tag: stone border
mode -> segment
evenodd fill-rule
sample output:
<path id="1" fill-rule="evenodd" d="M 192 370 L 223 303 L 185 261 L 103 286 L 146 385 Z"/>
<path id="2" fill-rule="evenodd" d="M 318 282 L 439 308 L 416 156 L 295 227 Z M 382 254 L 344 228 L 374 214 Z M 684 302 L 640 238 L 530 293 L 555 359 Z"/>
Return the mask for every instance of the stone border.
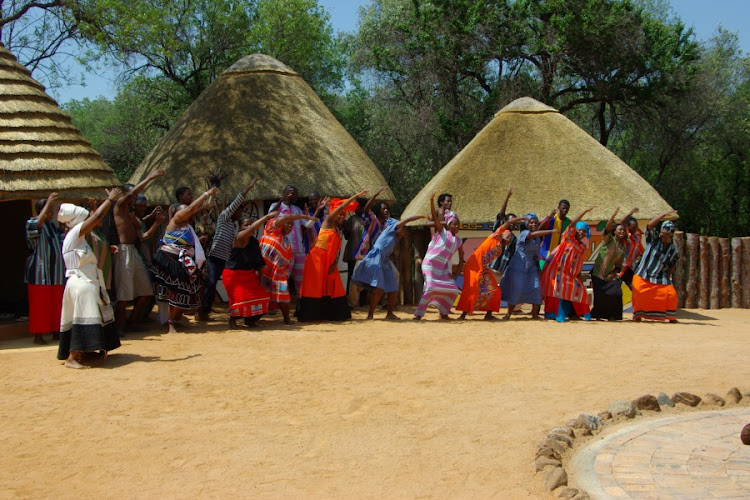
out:
<path id="1" fill-rule="evenodd" d="M 569 484 L 567 469 L 571 466 L 574 445 L 579 448 L 601 432 L 606 427 L 621 423 L 642 415 L 645 410 L 651 415 L 661 411 L 662 406 L 673 407 L 677 404 L 690 408 L 704 410 L 708 407 L 715 409 L 728 405 L 738 405 L 743 399 L 743 393 L 736 387 L 732 387 L 724 398 L 712 393 L 706 394 L 703 398 L 687 392 L 676 392 L 671 398 L 662 392 L 656 397 L 650 394 L 641 396 L 631 401 L 625 400 L 617 400 L 610 403 L 606 410 L 600 412 L 596 415 L 580 414 L 578 418 L 567 421 L 564 425 L 551 428 L 537 448 L 534 460 L 535 469 L 543 481 L 545 489 L 564 499 L 586 500 L 590 498 L 589 494 Z M 750 403 L 750 392 L 745 392 L 743 405 Z"/>

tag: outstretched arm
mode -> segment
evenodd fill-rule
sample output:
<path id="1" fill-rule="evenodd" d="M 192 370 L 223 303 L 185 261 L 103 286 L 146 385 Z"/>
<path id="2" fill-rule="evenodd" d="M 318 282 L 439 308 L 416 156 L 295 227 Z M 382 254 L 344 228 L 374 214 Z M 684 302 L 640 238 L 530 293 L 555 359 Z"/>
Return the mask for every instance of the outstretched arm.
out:
<path id="1" fill-rule="evenodd" d="M 378 195 L 383 191 L 385 190 L 385 186 L 384 186 L 380 188 L 379 188 L 368 201 L 365 206 L 363 212 L 363 214 L 367 214 L 373 204 L 376 200 Z"/>
<path id="2" fill-rule="evenodd" d="M 420 219 L 425 219 L 428 217 L 420 215 L 416 215 L 402 220 L 396 225 L 396 230 L 397 230 L 409 223 Z"/>
<path id="3" fill-rule="evenodd" d="M 620 224 L 626 224 L 629 218 L 634 214 L 639 211 L 639 208 L 635 207 L 631 210 L 631 211 L 621 218 Z"/>
<path id="4" fill-rule="evenodd" d="M 499 229 L 508 230 L 512 225 L 517 223 L 521 221 L 527 220 L 527 218 L 525 217 L 515 217 L 508 220 L 499 227 Z"/>
<path id="5" fill-rule="evenodd" d="M 541 230 L 530 232 L 526 237 L 526 239 L 528 239 L 546 236 L 546 235 L 551 234 L 558 233 L 558 231 L 553 229 L 554 230 Z"/>
<path id="6" fill-rule="evenodd" d="M 331 229 L 333 226 L 333 221 L 335 221 L 338 215 L 347 208 L 352 201 L 359 197 L 366 195 L 369 191 L 365 190 L 352 196 L 346 200 L 330 213 L 328 217 L 322 222 L 321 229 Z"/>
<path id="7" fill-rule="evenodd" d="M 504 220 L 506 212 L 507 206 L 507 205 L 512 194 L 513 194 L 514 190 L 512 187 L 508 192 L 501 208 L 499 214 L 502 220 L 503 218 Z"/>
<path id="8" fill-rule="evenodd" d="M 603 234 L 608 234 L 612 230 L 612 226 L 614 225 L 615 218 L 620 209 L 619 205 L 615 210 L 614 212 L 609 219 L 604 229 Z"/>
<path id="9" fill-rule="evenodd" d="M 239 232 L 236 237 L 234 244 L 235 247 L 243 247 L 252 235 L 256 233 L 260 228 L 264 226 L 267 221 L 277 216 L 279 211 L 273 211 L 255 221 L 249 226 L 245 229 Z"/>
<path id="10" fill-rule="evenodd" d="M 588 208 L 583 211 L 577 216 L 572 220 L 568 227 L 574 227 L 576 223 L 580 221 L 586 213 L 587 213 L 594 209 L 595 207 L 594 208 L 593 206 Z"/>
<path id="11" fill-rule="evenodd" d="M 202 209 L 205 201 L 211 196 L 215 195 L 218 191 L 218 187 L 212 187 L 194 200 L 189 206 L 175 213 L 172 220 L 176 226 L 181 226 L 187 222 L 193 215 Z"/>
<path id="12" fill-rule="evenodd" d="M 137 184 L 126 193 L 119 198 L 116 203 L 118 205 L 129 202 L 129 200 L 133 199 L 150 183 L 156 179 L 165 175 L 165 170 L 161 169 L 151 172 L 147 177 Z"/>
<path id="13" fill-rule="evenodd" d="M 89 233 L 103 219 L 106 214 L 121 195 L 121 188 L 116 187 L 109 190 L 105 189 L 107 197 L 96 210 L 93 215 L 87 218 L 82 224 L 79 234 L 83 236 Z"/>
<path id="14" fill-rule="evenodd" d="M 37 218 L 38 223 L 40 226 L 45 223 L 52 218 L 53 212 L 53 207 L 54 203 L 58 198 L 58 192 L 52 192 L 48 197 L 46 202 L 44 206 L 38 215 Z"/>
<path id="15" fill-rule="evenodd" d="M 647 228 L 649 230 L 653 229 L 661 220 L 670 215 L 679 213 L 678 212 L 678 210 L 674 209 L 670 211 L 662 214 L 653 219 L 648 223 Z"/>
<path id="16" fill-rule="evenodd" d="M 305 220 L 315 220 L 315 218 L 304 214 L 287 214 L 277 218 L 274 223 L 274 226 L 278 228 L 283 225 L 287 222 L 304 219 Z"/>

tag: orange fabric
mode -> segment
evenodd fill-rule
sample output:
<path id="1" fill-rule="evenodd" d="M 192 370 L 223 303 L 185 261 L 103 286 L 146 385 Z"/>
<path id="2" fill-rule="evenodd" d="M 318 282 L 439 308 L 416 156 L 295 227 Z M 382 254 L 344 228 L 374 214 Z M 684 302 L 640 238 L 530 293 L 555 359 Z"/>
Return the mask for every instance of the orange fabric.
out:
<path id="1" fill-rule="evenodd" d="M 342 241 L 338 229 L 325 229 L 320 231 L 316 242 L 305 260 L 302 284 L 300 293 L 301 297 L 319 298 L 326 297 L 336 298 L 346 295 L 339 272 L 336 266 Z"/>
<path id="2" fill-rule="evenodd" d="M 495 258 L 501 254 L 504 248 L 502 237 L 506 230 L 498 229 L 497 231 L 485 239 L 466 261 L 463 272 L 464 280 L 463 288 L 456 309 L 463 312 L 472 313 L 476 310 L 494 312 L 498 312 L 501 305 L 501 291 L 489 265 Z"/>
<path id="3" fill-rule="evenodd" d="M 673 285 L 656 284 L 643 279 L 637 275 L 633 275 L 632 297 L 633 319 L 661 320 L 662 321 L 667 320 L 672 321 L 676 320 L 676 311 L 678 304 L 678 300 L 676 291 Z"/>

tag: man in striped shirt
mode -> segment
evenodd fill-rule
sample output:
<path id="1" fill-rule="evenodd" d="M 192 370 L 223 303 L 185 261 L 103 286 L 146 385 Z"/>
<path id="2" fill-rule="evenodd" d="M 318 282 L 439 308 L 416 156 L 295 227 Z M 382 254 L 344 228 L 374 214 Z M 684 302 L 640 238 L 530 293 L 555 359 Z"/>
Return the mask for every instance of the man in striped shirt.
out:
<path id="1" fill-rule="evenodd" d="M 677 210 L 672 210 L 661 215 L 650 221 L 647 226 L 646 237 L 647 245 L 633 277 L 632 287 L 633 321 L 639 321 L 643 319 L 676 321 L 677 297 L 671 278 L 672 273 L 678 259 L 676 248 L 672 240 L 675 227 L 673 221 L 665 221 L 658 232 L 656 228 L 657 224 L 667 216 L 677 214 Z"/>
<path id="2" fill-rule="evenodd" d="M 198 319 L 204 321 L 210 320 L 209 315 L 215 297 L 217 284 L 225 267 L 238 232 L 236 222 L 240 220 L 242 216 L 241 208 L 249 191 L 257 184 L 258 180 L 256 177 L 218 216 L 214 237 L 207 261 L 208 267 L 208 277 L 200 313 Z"/>

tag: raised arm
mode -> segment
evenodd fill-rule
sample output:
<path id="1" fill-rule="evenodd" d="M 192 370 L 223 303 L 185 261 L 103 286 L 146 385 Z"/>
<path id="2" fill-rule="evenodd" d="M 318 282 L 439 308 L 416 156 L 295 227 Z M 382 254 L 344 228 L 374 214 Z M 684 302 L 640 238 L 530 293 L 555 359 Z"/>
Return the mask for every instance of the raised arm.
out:
<path id="1" fill-rule="evenodd" d="M 603 234 L 609 234 L 611 230 L 615 220 L 615 218 L 620 209 L 620 207 L 618 206 L 607 222 L 607 223 L 604 229 Z"/>
<path id="2" fill-rule="evenodd" d="M 233 246 L 240 247 L 244 246 L 251 236 L 257 232 L 260 228 L 264 226 L 267 221 L 277 216 L 279 211 L 273 211 L 268 214 L 255 221 L 249 226 L 238 233 Z"/>
<path id="3" fill-rule="evenodd" d="M 327 218 L 323 221 L 321 225 L 321 229 L 331 229 L 333 226 L 333 221 L 335 221 L 338 215 L 347 208 L 352 201 L 359 197 L 365 196 L 368 192 L 368 190 L 365 190 L 352 196 L 339 205 L 336 209 L 331 212 Z"/>
<path id="4" fill-rule="evenodd" d="M 506 211 L 509 200 L 514 191 L 513 187 L 508 192 L 500 210 L 499 214 L 502 220 L 503 219 L 505 218 Z"/>
<path id="5" fill-rule="evenodd" d="M 635 207 L 629 211 L 626 215 L 621 218 L 620 223 L 621 224 L 627 224 L 628 219 L 634 215 L 635 213 L 639 211 L 639 208 Z"/>
<path id="6" fill-rule="evenodd" d="M 52 218 L 53 212 L 53 207 L 54 203 L 58 198 L 58 192 L 52 192 L 48 197 L 46 201 L 44 206 L 40 212 L 37 217 L 38 224 L 41 225 L 45 223 Z"/>
<path id="7" fill-rule="evenodd" d="M 649 230 L 653 229 L 661 220 L 670 215 L 677 214 L 678 210 L 674 209 L 660 215 L 653 219 L 648 223 L 647 228 Z"/>
<path id="8" fill-rule="evenodd" d="M 380 188 L 379 188 L 368 201 L 365 206 L 363 212 L 363 214 L 367 214 L 373 204 L 376 200 L 378 195 L 383 191 L 385 190 L 385 186 L 384 186 Z"/>
<path id="9" fill-rule="evenodd" d="M 525 217 L 515 217 L 508 220 L 499 227 L 498 229 L 508 230 L 512 225 L 522 221 L 523 221 L 528 219 Z"/>
<path id="10" fill-rule="evenodd" d="M 251 182 L 245 189 L 242 193 L 244 199 L 244 197 L 246 197 L 249 192 L 254 186 L 258 184 L 259 180 L 259 178 L 255 177 Z"/>
<path id="11" fill-rule="evenodd" d="M 87 218 L 82 224 L 79 235 L 84 236 L 94 229 L 99 222 L 103 219 L 112 206 L 118 199 L 121 195 L 121 188 L 116 187 L 109 190 L 105 189 L 107 197 L 96 210 L 93 215 Z"/>
<path id="12" fill-rule="evenodd" d="M 150 239 L 154 236 L 157 230 L 161 225 L 163 221 L 167 220 L 167 213 L 159 206 L 155 207 L 160 209 L 157 213 L 156 209 L 149 215 L 157 214 L 153 217 L 153 221 L 151 225 L 148 230 L 141 235 L 141 238 L 145 240 Z"/>
<path id="13" fill-rule="evenodd" d="M 194 200 L 189 206 L 181 210 L 178 210 L 174 215 L 170 223 L 174 222 L 175 225 L 179 227 L 186 223 L 193 215 L 202 209 L 205 201 L 211 196 L 215 195 L 218 191 L 218 187 L 212 187 Z"/>
<path id="14" fill-rule="evenodd" d="M 396 226 L 396 230 L 397 230 L 409 223 L 420 219 L 425 219 L 428 217 L 426 216 L 421 215 L 417 215 L 401 220 Z"/>
<path id="15" fill-rule="evenodd" d="M 151 182 L 160 177 L 164 176 L 166 172 L 162 168 L 153 172 L 123 195 L 117 200 L 116 204 L 120 204 L 125 203 L 134 198 Z"/>
<path id="16" fill-rule="evenodd" d="M 581 220 L 585 214 L 589 212 L 595 208 L 594 206 L 588 208 L 583 211 L 571 221 L 568 227 L 575 227 L 575 224 Z"/>
<path id="17" fill-rule="evenodd" d="M 435 227 L 435 232 L 442 232 L 443 226 L 439 219 L 437 211 L 435 205 L 435 201 L 436 191 L 432 193 L 430 200 L 430 205 L 432 221 Z"/>

